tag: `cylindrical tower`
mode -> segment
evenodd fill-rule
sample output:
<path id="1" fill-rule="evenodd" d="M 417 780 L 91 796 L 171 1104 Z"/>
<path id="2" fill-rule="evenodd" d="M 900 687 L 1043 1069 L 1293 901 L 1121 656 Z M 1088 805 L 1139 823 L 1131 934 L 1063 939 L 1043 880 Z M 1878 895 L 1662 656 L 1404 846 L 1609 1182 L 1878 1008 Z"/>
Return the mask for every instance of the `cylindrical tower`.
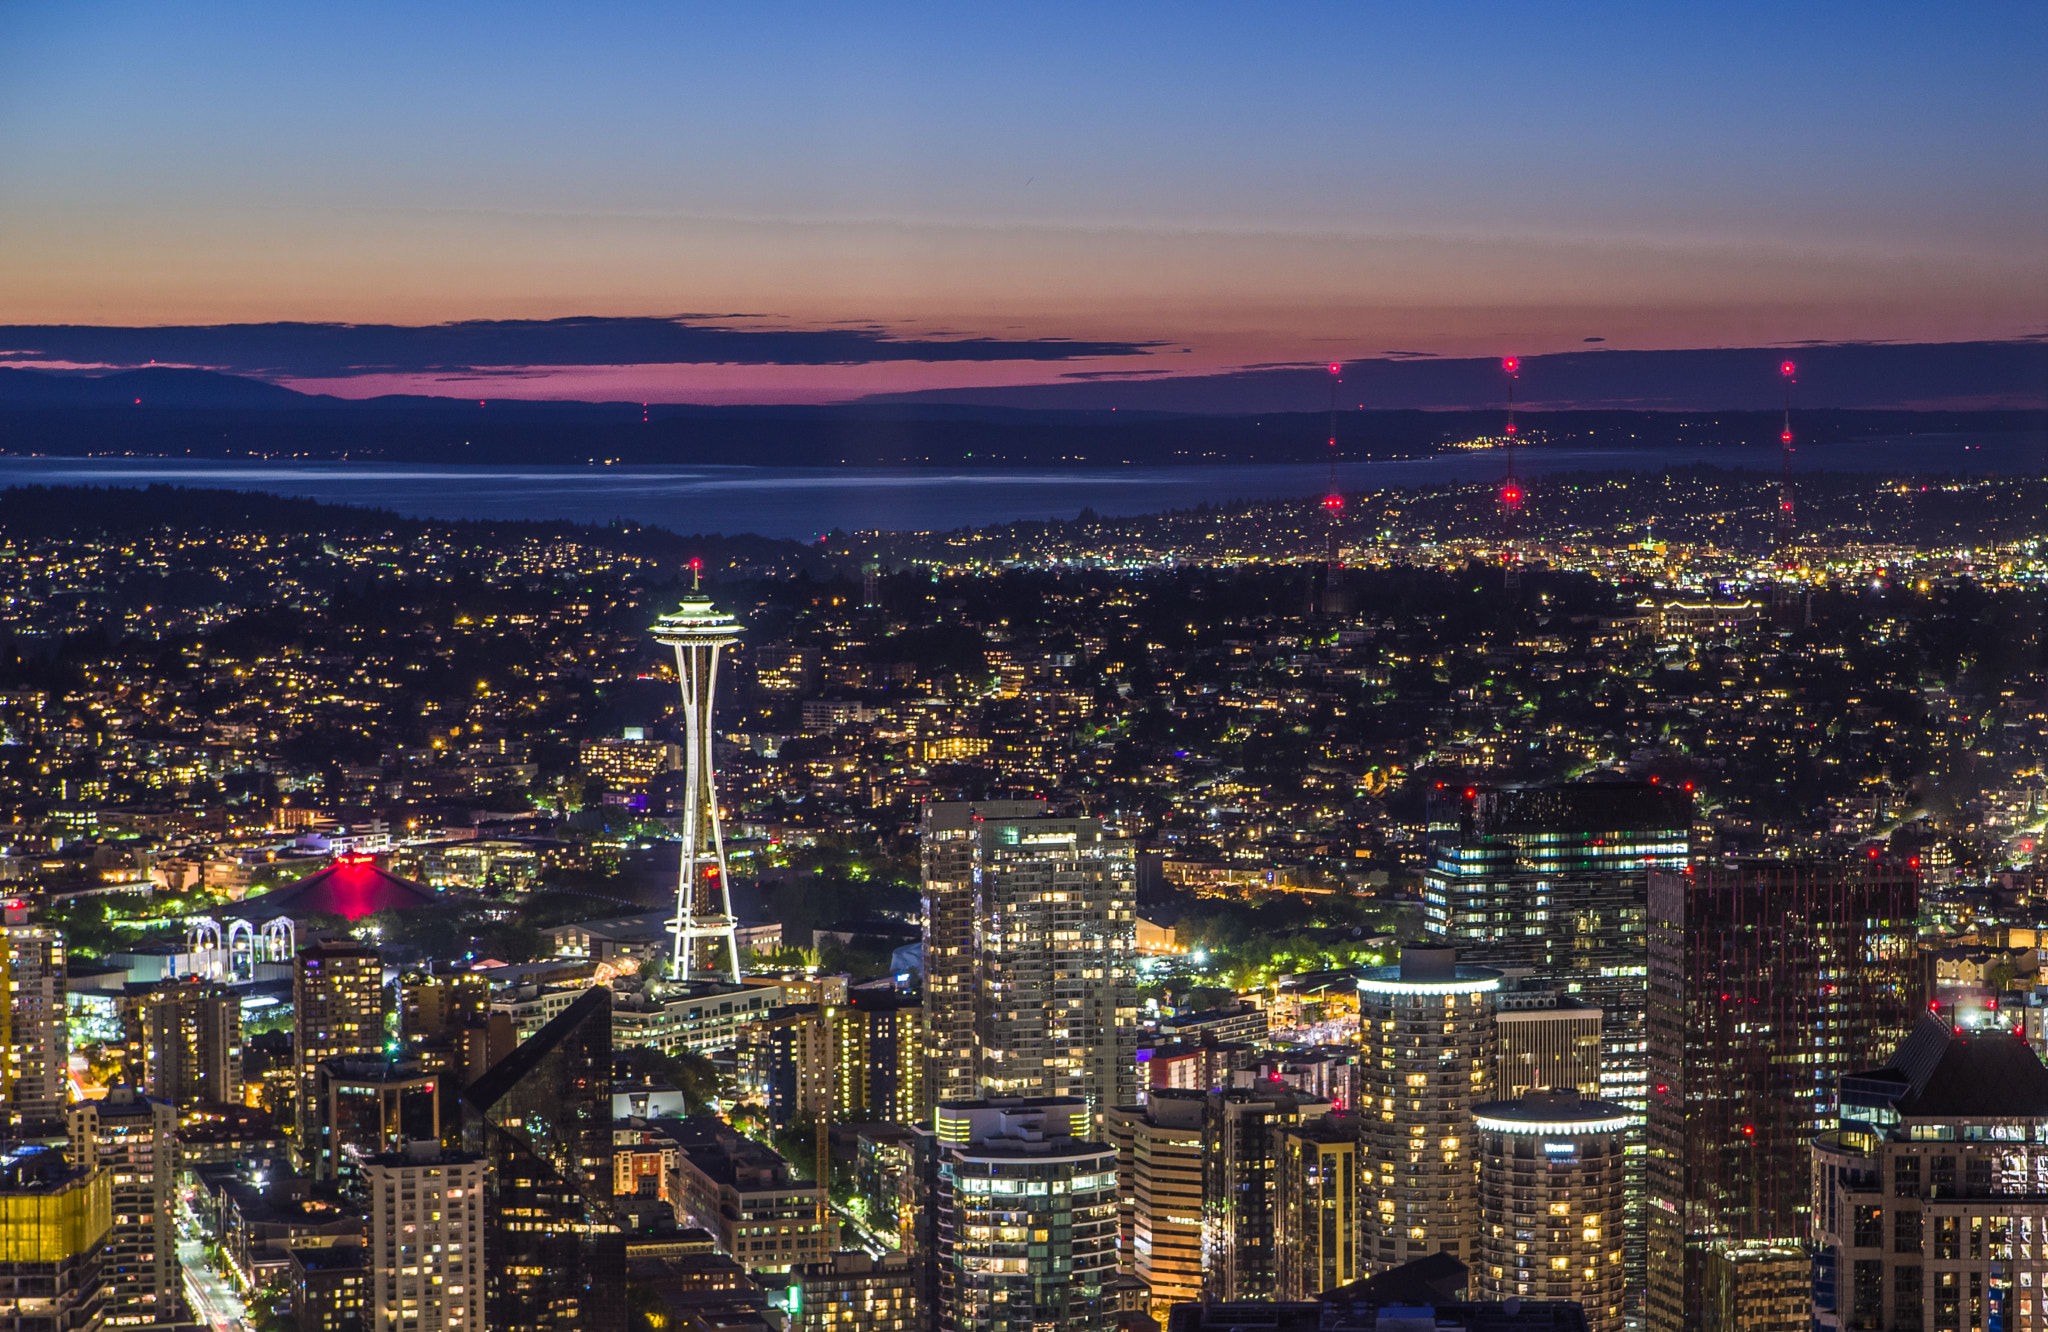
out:
<path id="1" fill-rule="evenodd" d="M 1533 1090 L 1518 1100 L 1483 1103 L 1474 1108 L 1480 1160 L 1481 1232 L 1477 1254 L 1470 1264 L 1474 1299 L 1524 1298 L 1578 1301 L 1583 1307 L 1590 1332 L 1621 1332 L 1625 1286 L 1623 1172 L 1631 1113 L 1621 1104 L 1582 1098 L 1577 1091 Z"/>
<path id="2" fill-rule="evenodd" d="M 711 600 L 694 587 L 677 611 L 661 616 L 652 630 L 656 640 L 674 649 L 682 700 L 685 789 L 676 917 L 669 923 L 674 937 L 673 974 L 677 980 L 722 975 L 735 984 L 739 981 L 737 944 L 714 778 L 713 751 L 713 704 L 721 649 L 737 643 L 740 628 L 733 616 L 714 610 Z M 714 961 L 718 942 L 725 944 L 725 965 L 719 968 Z"/>
<path id="3" fill-rule="evenodd" d="M 1493 1008 L 1501 977 L 1497 970 L 1458 965 L 1452 947 L 1404 947 L 1400 966 L 1368 969 L 1359 980 L 1362 1054 L 1360 1114 L 1369 1194 L 1375 1198 L 1366 1218 L 1366 1263 L 1374 1273 L 1441 1251 L 1470 1263 L 1478 1235 L 1477 1173 L 1471 1122 L 1472 1106 L 1488 1098 L 1495 1059 Z"/>

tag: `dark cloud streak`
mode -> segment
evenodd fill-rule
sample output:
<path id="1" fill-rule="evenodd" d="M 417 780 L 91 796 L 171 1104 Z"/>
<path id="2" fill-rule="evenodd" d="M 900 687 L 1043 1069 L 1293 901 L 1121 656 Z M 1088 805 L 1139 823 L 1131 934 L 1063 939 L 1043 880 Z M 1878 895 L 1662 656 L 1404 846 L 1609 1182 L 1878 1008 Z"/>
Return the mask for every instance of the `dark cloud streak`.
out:
<path id="1" fill-rule="evenodd" d="M 1143 355 L 1155 344 L 1058 339 L 894 338 L 879 328 L 747 329 L 680 318 L 570 318 L 550 320 L 469 321 L 421 327 L 290 322 L 201 326 L 129 327 L 70 325 L 0 327 L 0 361 L 54 361 L 127 367 L 160 364 L 193 365 L 268 378 L 341 378 L 369 374 L 491 371 L 526 367 L 695 364 L 830 365 L 900 362 L 1070 361 L 1084 358 Z"/>

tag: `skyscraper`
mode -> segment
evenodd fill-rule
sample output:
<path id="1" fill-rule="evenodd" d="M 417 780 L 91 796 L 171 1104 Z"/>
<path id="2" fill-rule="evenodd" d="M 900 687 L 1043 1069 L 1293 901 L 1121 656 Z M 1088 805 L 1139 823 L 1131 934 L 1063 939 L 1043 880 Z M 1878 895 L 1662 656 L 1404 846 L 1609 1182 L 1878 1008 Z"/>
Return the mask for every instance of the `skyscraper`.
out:
<path id="1" fill-rule="evenodd" d="M 684 775 L 680 861 L 672 959 L 675 978 L 721 977 L 736 985 L 739 981 L 738 949 L 714 775 L 713 708 L 721 650 L 738 642 L 739 624 L 729 615 L 715 610 L 710 599 L 693 589 L 677 611 L 660 616 L 652 633 L 657 641 L 673 649 L 681 694 Z M 713 963 L 718 943 L 726 948 L 723 965 Z"/>
<path id="2" fill-rule="evenodd" d="M 104 1251 L 113 1220 L 109 1173 L 92 1163 L 68 1160 L 65 1151 L 43 1144 L 22 1144 L 0 1139 L 0 1293 L 0 1325 L 22 1332 L 88 1332 L 102 1327 L 108 1291 L 101 1274 Z"/>
<path id="3" fill-rule="evenodd" d="M 362 1168 L 370 1214 L 370 1327 L 378 1332 L 484 1332 L 484 1277 L 488 1269 L 483 1220 L 485 1166 L 480 1156 L 444 1151 L 436 1140 L 408 1143 L 404 1150 L 364 1158 Z"/>
<path id="4" fill-rule="evenodd" d="M 1481 1230 L 1472 1269 L 1471 1296 L 1481 1300 L 1542 1299 L 1577 1301 L 1585 1310 L 1589 1332 L 1622 1332 L 1625 1289 L 1623 1184 L 1631 1115 L 1622 1105 L 1583 1098 L 1574 1091 L 1533 1091 L 1515 1100 L 1483 1103 L 1474 1108 L 1480 1167 Z"/>
<path id="5" fill-rule="evenodd" d="M 160 985 L 143 997 L 127 1017 L 129 1079 L 144 1093 L 184 1109 L 209 1103 L 234 1104 L 242 1100 L 241 996 L 227 986 L 195 981 L 171 981 Z"/>
<path id="6" fill-rule="evenodd" d="M 1836 1120 L 1838 1075 L 1900 1041 L 1920 1004 L 1913 955 L 1918 899 L 1914 879 L 1892 868 L 1757 862 L 1729 868 L 1653 875 L 1650 884 L 1650 1105 L 1647 1131 L 1648 1319 L 1651 1329 L 1698 1328 L 1706 1318 L 1707 1257 L 1716 1247 L 1745 1247 L 1806 1238 L 1811 1222 L 1810 1143 Z"/>
<path id="7" fill-rule="evenodd" d="M 411 975 L 400 979 L 400 1035 L 406 1056 L 419 1061 L 433 1073 L 444 1145 L 459 1146 L 462 1121 L 461 1092 L 517 1046 L 516 1032 L 508 1014 L 491 1012 L 489 982 L 479 975 L 459 973 L 439 976 Z"/>
<path id="8" fill-rule="evenodd" d="M 68 1040 L 66 1021 L 66 946 L 61 930 L 29 924 L 22 908 L 9 906 L 0 929 L 0 1002 L 7 1004 L 0 1033 L 0 1125 L 61 1125 L 67 1100 Z"/>
<path id="9" fill-rule="evenodd" d="M 311 1169 L 318 1135 L 318 1064 L 327 1059 L 384 1053 L 384 997 L 381 963 L 375 950 L 351 943 L 337 942 L 310 944 L 298 953 L 294 973 L 294 1060 L 297 1088 L 297 1148 L 302 1164 Z"/>
<path id="10" fill-rule="evenodd" d="M 1113 1108 L 1104 1115 L 1104 1134 L 1117 1151 L 1121 1271 L 1144 1283 L 1150 1303 L 1157 1308 L 1201 1298 L 1203 1280 L 1204 1127 L 1209 1094 L 1193 1090 L 1163 1089 L 1153 1091 L 1145 1104 Z"/>
<path id="11" fill-rule="evenodd" d="M 975 803 L 927 803 L 921 810 L 922 918 L 925 1004 L 927 1009 L 924 1102 L 932 1106 L 943 1100 L 972 1100 L 980 1095 L 976 1025 L 980 964 L 977 895 L 981 842 L 973 835 L 976 819 L 1027 819 L 1044 815 L 1047 807 L 1038 801 L 990 801 Z"/>
<path id="12" fill-rule="evenodd" d="M 1488 967 L 1522 969 L 1603 1012 L 1602 1097 L 1642 1110 L 1645 1080 L 1643 1016 L 1645 1007 L 1647 880 L 1651 869 L 1683 869 L 1688 858 L 1693 801 L 1686 791 L 1651 783 L 1602 782 L 1529 787 L 1439 786 L 1428 803 L 1428 861 L 1425 873 L 1425 926 L 1435 940 L 1456 946 L 1464 959 Z"/>
<path id="13" fill-rule="evenodd" d="M 1976 1328 L 1999 1326 L 2017 1332 L 2041 1332 L 2048 1319 L 2048 1071 L 2022 1035 L 1999 1028 L 1957 1031 L 1937 1015 L 1923 1013 L 1915 1030 L 1882 1065 L 1842 1075 L 1840 1127 L 1815 1140 L 1813 1236 L 1818 1248 L 1810 1321 L 1813 1326 Z"/>
<path id="14" fill-rule="evenodd" d="M 611 991 L 594 985 L 465 1091 L 465 1148 L 483 1157 L 488 1170 L 485 1244 L 492 1260 L 486 1283 L 486 1319 L 493 1332 L 621 1332 L 625 1324 L 624 1240 L 615 1217 L 613 1192 Z"/>
<path id="15" fill-rule="evenodd" d="M 314 1179 L 339 1182 L 354 1197 L 362 1188 L 361 1162 L 368 1157 L 397 1151 L 416 1141 L 442 1138 L 439 1076 L 424 1060 L 376 1055 L 322 1060 L 316 1067 L 312 1139 L 302 1148 Z"/>
<path id="16" fill-rule="evenodd" d="M 1514 1099 L 1531 1090 L 1575 1090 L 1592 1097 L 1599 1092 L 1603 1012 L 1546 988 L 1504 988 L 1496 997 L 1495 1026 L 1498 1063 L 1494 1090 L 1503 1099 Z"/>
<path id="17" fill-rule="evenodd" d="M 1364 1203 L 1360 1121 L 1351 1113 L 1332 1113 L 1279 1129 L 1278 1180 L 1275 1238 L 1277 1265 L 1276 1298 L 1283 1301 L 1308 1299 L 1352 1282 L 1361 1275 Z"/>
<path id="18" fill-rule="evenodd" d="M 1439 1251 L 1469 1261 L 1478 1235 L 1477 1161 L 1472 1124 L 1473 1105 L 1489 1099 L 1495 1062 L 1492 1002 L 1501 982 L 1497 970 L 1459 965 L 1455 948 L 1406 946 L 1398 966 L 1368 969 L 1359 981 L 1362 1096 L 1358 1107 L 1374 1203 L 1365 1223 L 1366 1269 L 1374 1273 Z"/>
<path id="19" fill-rule="evenodd" d="M 1108 1289 L 1116 1276 L 1116 1157 L 1112 1148 L 1088 1139 L 1093 1117 L 1087 1101 L 1067 1098 L 1001 1098 L 941 1104 L 934 1113 L 940 1147 L 934 1195 L 939 1328 L 944 1332 L 1011 1332 L 1034 1328 L 1100 1332 L 1115 1325 L 1116 1310 Z"/>
<path id="20" fill-rule="evenodd" d="M 1208 1299 L 1231 1301 L 1274 1297 L 1280 1277 L 1280 1215 L 1282 1204 L 1283 1136 L 1287 1130 L 1329 1114 L 1332 1105 L 1326 1099 L 1296 1092 L 1283 1084 L 1266 1080 L 1250 1087 L 1213 1090 L 1206 1095 L 1203 1144 L 1203 1293 Z"/>
<path id="21" fill-rule="evenodd" d="M 931 1101 L 986 1096 L 1081 1097 L 1098 1109 L 1135 1100 L 1135 859 L 1131 842 L 1107 836 L 1096 818 L 1050 818 L 1036 802 L 927 803 L 922 814 L 927 1030 L 926 1084 Z"/>
<path id="22" fill-rule="evenodd" d="M 177 1112 L 169 1102 L 140 1095 L 128 1086 L 115 1086 L 100 1099 L 76 1103 L 69 1111 L 69 1142 L 73 1160 L 104 1170 L 111 1189 L 112 1224 L 106 1238 L 99 1275 L 107 1290 L 107 1325 L 138 1328 L 173 1327 L 187 1321 L 173 1215 L 177 1169 Z"/>

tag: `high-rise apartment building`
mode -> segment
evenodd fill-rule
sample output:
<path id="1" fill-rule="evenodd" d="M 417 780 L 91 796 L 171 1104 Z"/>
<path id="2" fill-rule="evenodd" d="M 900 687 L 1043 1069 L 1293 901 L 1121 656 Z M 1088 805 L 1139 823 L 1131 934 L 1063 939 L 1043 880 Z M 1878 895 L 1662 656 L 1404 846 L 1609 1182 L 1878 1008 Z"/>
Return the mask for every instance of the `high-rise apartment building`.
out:
<path id="1" fill-rule="evenodd" d="M 340 1182 L 353 1196 L 362 1186 L 361 1163 L 365 1158 L 397 1151 L 411 1143 L 443 1137 L 439 1075 L 421 1059 L 367 1056 L 328 1059 L 316 1066 L 314 1136 L 303 1150 L 316 1180 Z"/>
<path id="2" fill-rule="evenodd" d="M 790 1273 L 793 1288 L 791 1332 L 921 1332 L 925 1324 L 918 1297 L 917 1277 L 912 1256 L 897 1251 L 877 1258 L 857 1251 L 834 1253 L 828 1261 L 795 1266 Z"/>
<path id="3" fill-rule="evenodd" d="M 1997 1027 L 1958 1032 L 1939 1016 L 1922 1013 L 1918 1026 L 1882 1066 L 1843 1074 L 1839 1128 L 1816 1138 L 1813 1154 L 1815 1277 L 1809 1322 L 1816 1327 L 1990 1328 L 2037 1332 L 2048 1325 L 2048 1100 L 2048 1070 L 2021 1034 Z"/>
<path id="4" fill-rule="evenodd" d="M 594 985 L 463 1093 L 465 1149 L 484 1158 L 486 1166 L 485 1245 L 492 1258 L 485 1288 L 485 1319 L 493 1332 L 622 1332 L 626 1322 L 624 1238 L 617 1223 L 614 1198 L 611 991 Z"/>
<path id="5" fill-rule="evenodd" d="M 484 1332 L 484 1292 L 488 1257 L 484 1231 L 485 1164 L 480 1156 L 444 1151 L 436 1140 L 408 1143 L 402 1151 L 369 1156 L 360 1163 L 370 1212 L 368 1332 Z"/>
<path id="6" fill-rule="evenodd" d="M 1604 1012 L 1601 1096 L 1641 1110 L 1644 1097 L 1647 875 L 1652 869 L 1684 869 L 1689 855 L 1693 800 L 1687 791 L 1654 783 L 1602 782 L 1521 787 L 1445 785 L 1432 792 L 1428 807 L 1428 855 L 1424 888 L 1426 929 L 1474 964 L 1525 970 Z"/>
<path id="7" fill-rule="evenodd" d="M 1514 1099 L 1531 1090 L 1573 1090 L 1596 1098 L 1600 1088 L 1600 1061 L 1603 1038 L 1603 1013 L 1597 1008 L 1588 1006 L 1549 986 L 1505 986 L 1496 997 L 1495 1023 L 1497 1062 L 1495 1092 L 1503 1099 Z"/>
<path id="8" fill-rule="evenodd" d="M 1838 1075 L 1902 1039 L 1920 1004 L 1913 954 L 1919 894 L 1909 874 L 1879 865 L 1849 867 L 1758 861 L 1727 868 L 1653 874 L 1650 885 L 1650 1104 L 1647 1129 L 1648 1325 L 1653 1329 L 1699 1328 L 1706 1319 L 1707 1259 L 1713 1249 L 1803 1241 L 1811 1225 L 1810 1143 L 1836 1123 Z"/>
<path id="9" fill-rule="evenodd" d="M 1259 1081 L 1250 1086 L 1213 1090 L 1206 1095 L 1203 1146 L 1203 1288 L 1206 1299 L 1231 1301 L 1274 1297 L 1280 1274 L 1283 1138 L 1286 1131 L 1331 1113 L 1331 1103 L 1274 1081 Z"/>
<path id="10" fill-rule="evenodd" d="M 1535 1299 L 1576 1301 L 1584 1308 L 1589 1332 L 1621 1332 L 1625 1322 L 1624 1169 L 1633 1117 L 1622 1105 L 1582 1098 L 1577 1091 L 1534 1091 L 1514 1100 L 1484 1103 L 1474 1108 L 1480 1167 L 1481 1231 L 1471 1271 L 1471 1294 L 1478 1300 Z"/>
<path id="11" fill-rule="evenodd" d="M 1362 1216 L 1367 1200 L 1363 1192 L 1361 1123 L 1353 1113 L 1333 1113 L 1280 1129 L 1277 1167 L 1278 1185 L 1275 1237 L 1277 1265 L 1275 1297 L 1282 1302 L 1309 1299 L 1359 1279 L 1363 1241 Z"/>
<path id="12" fill-rule="evenodd" d="M 1110 1146 L 1089 1140 L 1094 1116 L 1085 1099 L 1067 1098 L 1005 1098 L 943 1103 L 934 1111 L 938 1149 L 933 1204 L 938 1327 L 943 1332 L 1015 1332 L 1022 1328 L 1056 1328 L 1073 1332 L 1101 1332 L 1114 1326 L 1117 1228 L 1116 1155 Z"/>
<path id="13" fill-rule="evenodd" d="M 1362 1096 L 1358 1105 L 1373 1203 L 1365 1222 L 1365 1269 L 1375 1273 L 1440 1251 L 1470 1262 L 1478 1235 L 1477 1157 L 1471 1110 L 1491 1098 L 1495 1065 L 1493 1002 L 1502 980 L 1497 970 L 1459 965 L 1457 949 L 1411 945 L 1403 950 L 1399 966 L 1368 969 L 1359 980 Z"/>
<path id="14" fill-rule="evenodd" d="M 302 1163 L 311 1169 L 318 1128 L 317 1066 L 326 1059 L 383 1054 L 385 1045 L 382 965 L 375 950 L 351 943 L 315 943 L 300 950 L 294 966 L 294 1059 L 297 1089 L 297 1147 Z"/>
<path id="15" fill-rule="evenodd" d="M 0 929 L 0 1002 L 6 1003 L 4 1027 L 0 1027 L 0 1130 L 10 1125 L 60 1125 L 65 1115 L 69 1052 L 66 1019 L 66 944 L 59 929 L 29 924 L 22 908 L 9 906 Z"/>
<path id="16" fill-rule="evenodd" d="M 927 1118 L 928 1108 L 923 1103 L 924 1007 L 918 998 L 891 991 L 883 993 L 855 992 L 847 1004 L 813 1007 L 809 1021 L 799 1021 L 793 1036 L 798 1066 L 799 1114 L 808 1119 L 817 1115 L 816 1097 L 829 1094 L 829 1116 L 837 1123 L 918 1123 Z"/>
<path id="17" fill-rule="evenodd" d="M 399 1032 L 405 1054 L 433 1072 L 444 1144 L 453 1147 L 460 1144 L 462 1117 L 460 1098 L 463 1090 L 516 1047 L 517 1039 L 510 1014 L 491 1012 L 489 982 L 479 975 L 458 973 L 440 976 L 408 975 L 399 982 Z"/>
<path id="18" fill-rule="evenodd" d="M 1081 1097 L 1098 1110 L 1135 1100 L 1135 859 L 1131 842 L 1107 836 L 1096 818 L 1051 818 L 1037 802 L 927 803 L 922 815 L 926 1012 L 926 1102 L 983 1097 Z"/>
<path id="19" fill-rule="evenodd" d="M 1145 1104 L 1113 1108 L 1104 1115 L 1104 1135 L 1117 1151 L 1120 1271 L 1144 1283 L 1150 1305 L 1160 1308 L 1201 1298 L 1203 1278 L 1204 1131 L 1209 1095 L 1201 1090 L 1154 1090 Z"/>
<path id="20" fill-rule="evenodd" d="M 240 995 L 226 986 L 191 980 L 167 981 L 140 998 L 126 1016 L 128 1077 L 143 1092 L 184 1110 L 206 1104 L 239 1104 L 242 1099 L 242 1043 Z"/>
<path id="21" fill-rule="evenodd" d="M 112 1222 L 112 1199 L 108 1173 L 93 1163 L 69 1160 L 63 1150 L 40 1143 L 18 1143 L 0 1139 L 0 1327 L 12 1332 L 94 1332 L 103 1327 L 108 1290 L 100 1272 Z"/>
<path id="22" fill-rule="evenodd" d="M 109 1327 L 172 1328 L 185 1321 L 184 1296 L 173 1215 L 177 1172 L 177 1111 L 169 1103 L 137 1094 L 131 1087 L 116 1086 L 101 1099 L 79 1102 L 69 1110 L 69 1143 L 72 1160 L 103 1169 L 111 1190 L 112 1224 L 105 1241 L 99 1276 L 107 1290 L 105 1314 Z"/>

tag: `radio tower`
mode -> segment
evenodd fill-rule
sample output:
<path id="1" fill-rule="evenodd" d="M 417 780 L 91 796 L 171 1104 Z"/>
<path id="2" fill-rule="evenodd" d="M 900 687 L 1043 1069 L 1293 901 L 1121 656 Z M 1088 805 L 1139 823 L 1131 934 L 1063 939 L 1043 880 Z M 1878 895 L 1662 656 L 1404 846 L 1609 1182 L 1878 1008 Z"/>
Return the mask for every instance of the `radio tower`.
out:
<path id="1" fill-rule="evenodd" d="M 674 938 L 672 975 L 678 981 L 723 975 L 736 985 L 740 979 L 734 918 L 713 773 L 713 703 L 720 650 L 738 642 L 740 627 L 732 616 L 716 611 L 701 590 L 701 560 L 691 560 L 693 587 L 677 611 L 660 616 L 652 631 L 655 640 L 674 648 L 684 717 L 684 768 L 686 781 L 676 915 L 669 923 Z M 727 965 L 718 969 L 713 963 L 718 942 L 725 943 Z"/>
<path id="2" fill-rule="evenodd" d="M 1782 563 L 1790 565 L 1789 554 L 1796 535 L 1792 462 L 1793 436 L 1790 424 L 1790 389 L 1795 382 L 1796 366 L 1789 360 L 1779 366 L 1784 386 L 1784 413 L 1781 434 L 1781 478 L 1775 544 Z"/>
<path id="3" fill-rule="evenodd" d="M 1508 357 L 1503 360 L 1503 368 L 1507 376 L 1507 419 L 1505 429 L 1507 445 L 1507 474 L 1499 491 L 1503 541 L 1504 588 L 1515 589 L 1520 587 L 1520 563 L 1515 545 L 1516 520 L 1523 501 L 1523 490 L 1517 474 L 1516 461 L 1517 432 L 1514 417 L 1514 386 L 1519 370 L 1518 358 Z"/>
<path id="4" fill-rule="evenodd" d="M 1339 488 L 1336 469 L 1337 455 L 1336 423 L 1337 419 L 1337 388 L 1340 383 L 1341 365 L 1333 362 L 1329 365 L 1330 381 L 1327 448 L 1329 463 L 1329 488 L 1323 503 L 1330 520 L 1328 539 L 1328 562 L 1333 568 L 1339 563 L 1339 546 L 1338 523 L 1345 503 Z"/>

